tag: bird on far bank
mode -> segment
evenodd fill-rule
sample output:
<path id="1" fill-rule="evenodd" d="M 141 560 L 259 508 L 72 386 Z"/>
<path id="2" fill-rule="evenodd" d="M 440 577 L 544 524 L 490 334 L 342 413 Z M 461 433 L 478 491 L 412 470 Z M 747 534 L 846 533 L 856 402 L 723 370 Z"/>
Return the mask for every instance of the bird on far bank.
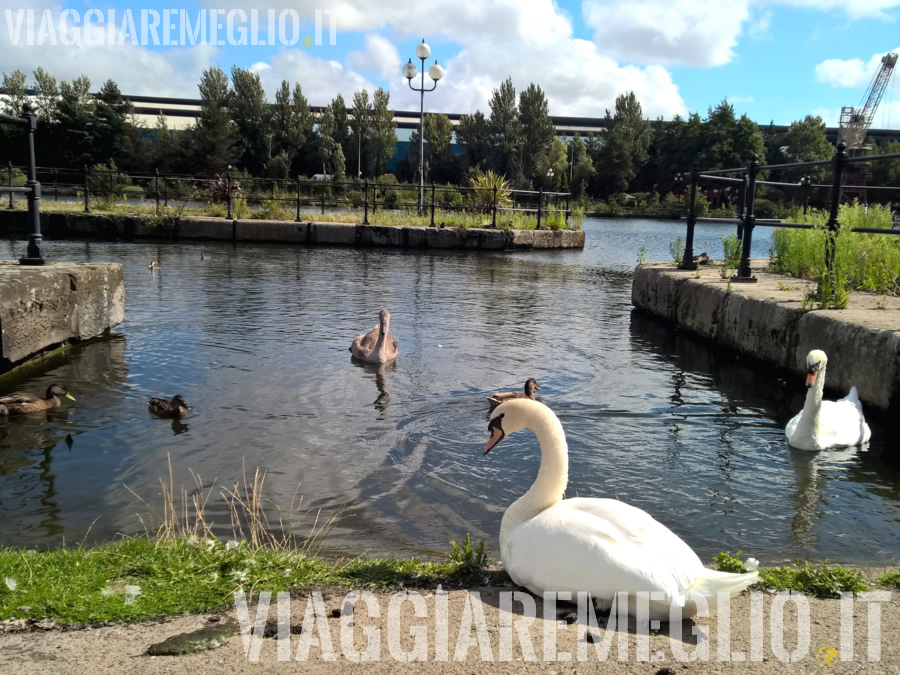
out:
<path id="1" fill-rule="evenodd" d="M 60 407 L 59 397 L 63 396 L 74 401 L 76 399 L 68 391 L 64 385 L 54 383 L 48 387 L 44 399 L 36 394 L 25 392 L 15 392 L 0 397 L 0 405 L 5 412 L 0 411 L 0 414 L 16 415 L 43 411 Z"/>
<path id="2" fill-rule="evenodd" d="M 801 450 L 823 450 L 828 448 L 860 445 L 870 441 L 871 431 L 864 418 L 863 409 L 855 386 L 851 387 L 847 396 L 836 401 L 823 401 L 824 385 L 827 357 L 823 350 L 811 350 L 806 358 L 807 373 L 806 384 L 808 390 L 803 409 L 788 422 L 785 432 L 789 445 Z"/>
<path id="3" fill-rule="evenodd" d="M 514 391 L 498 392 L 487 398 L 490 403 L 491 410 L 502 403 L 508 400 L 519 399 L 526 399 L 535 400 L 534 390 L 541 390 L 534 378 L 529 378 L 525 383 L 523 391 Z"/>
<path id="4" fill-rule="evenodd" d="M 149 398 L 148 403 L 149 411 L 156 416 L 166 418 L 179 418 L 185 416 L 190 408 L 183 396 L 179 394 L 174 396 L 170 401 L 162 398 Z"/>
<path id="5" fill-rule="evenodd" d="M 379 314 L 379 323 L 368 333 L 360 335 L 354 340 L 350 347 L 351 354 L 356 358 L 367 363 L 387 363 L 395 359 L 398 354 L 398 342 L 389 331 L 390 313 L 384 308 Z"/>

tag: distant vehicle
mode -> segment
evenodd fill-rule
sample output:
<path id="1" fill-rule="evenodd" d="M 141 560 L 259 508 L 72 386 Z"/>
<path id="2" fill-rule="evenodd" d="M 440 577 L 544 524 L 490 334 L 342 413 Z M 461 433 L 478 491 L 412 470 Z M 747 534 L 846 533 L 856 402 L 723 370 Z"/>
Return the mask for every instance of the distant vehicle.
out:
<path id="1" fill-rule="evenodd" d="M 315 181 L 321 181 L 332 180 L 333 176 L 329 174 L 314 174 L 310 180 Z"/>

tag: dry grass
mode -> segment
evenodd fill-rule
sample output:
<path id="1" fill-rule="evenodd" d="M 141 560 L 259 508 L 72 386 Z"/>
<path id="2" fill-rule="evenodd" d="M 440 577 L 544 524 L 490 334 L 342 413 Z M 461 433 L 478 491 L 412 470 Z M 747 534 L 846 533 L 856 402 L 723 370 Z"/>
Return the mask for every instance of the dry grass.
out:
<path id="1" fill-rule="evenodd" d="M 216 540 L 216 523 L 210 521 L 207 516 L 211 500 L 217 496 L 224 501 L 230 520 L 230 530 L 234 541 L 245 542 L 253 550 L 266 549 L 295 552 L 313 556 L 318 554 L 327 535 L 345 515 L 343 509 L 323 520 L 321 509 L 315 511 L 302 509 L 303 498 L 297 487 L 286 510 L 264 496 L 266 473 L 257 466 L 248 480 L 246 465 L 242 465 L 242 477 L 230 487 L 220 487 L 215 479 L 207 488 L 199 475 L 190 469 L 193 485 L 190 492 L 186 486 L 175 487 L 171 456 L 168 460 L 168 480 L 160 479 L 162 494 L 162 513 L 155 509 L 129 487 L 124 487 L 148 508 L 152 519 L 151 524 L 144 523 L 145 533 L 160 541 L 199 540 Z M 312 518 L 313 522 L 305 536 L 295 531 L 295 523 Z"/>

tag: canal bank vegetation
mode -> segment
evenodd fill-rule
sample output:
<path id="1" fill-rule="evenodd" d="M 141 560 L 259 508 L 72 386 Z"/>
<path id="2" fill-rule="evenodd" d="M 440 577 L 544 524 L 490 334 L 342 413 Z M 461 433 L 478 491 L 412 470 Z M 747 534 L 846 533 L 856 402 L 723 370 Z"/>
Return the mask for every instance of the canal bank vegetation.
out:
<path id="1" fill-rule="evenodd" d="M 836 240 L 834 273 L 839 287 L 830 290 L 831 295 L 839 299 L 850 288 L 896 296 L 900 294 L 900 241 L 896 236 L 850 232 L 851 228 L 873 228 L 891 230 L 892 216 L 889 206 L 873 205 L 867 206 L 855 203 L 841 205 L 839 213 L 840 228 Z M 791 223 L 807 223 L 815 225 L 814 229 L 775 228 L 771 250 L 772 270 L 778 273 L 819 282 L 826 285 L 831 283 L 825 265 L 825 255 L 828 232 L 827 228 L 828 212 L 812 208 L 807 214 L 795 210 L 785 221 Z"/>
<path id="2" fill-rule="evenodd" d="M 450 553 L 431 560 L 365 557 L 347 558 L 326 554 L 327 537 L 344 513 L 322 520 L 321 515 L 302 512 L 302 499 L 295 497 L 286 510 L 273 509 L 264 495 L 266 475 L 258 470 L 229 488 L 207 487 L 196 474 L 191 489 L 175 489 L 171 466 L 168 481 L 162 481 L 161 512 L 147 506 L 156 525 L 139 536 L 125 536 L 98 546 L 79 545 L 42 551 L 0 546 L 0 625 L 26 626 L 40 619 L 49 619 L 57 624 L 75 626 L 115 622 L 132 622 L 165 616 L 216 611 L 233 606 L 234 591 L 256 592 L 304 591 L 312 588 L 337 587 L 377 590 L 442 586 L 452 588 L 510 584 L 507 574 L 490 567 L 483 542 L 474 546 L 468 534 L 461 543 L 451 542 Z M 827 563 L 820 565 L 799 562 L 795 567 L 760 568 L 760 586 L 767 590 L 792 590 L 823 597 L 867 590 L 872 584 L 857 570 Z M 230 518 L 231 537 L 215 536 L 209 516 L 221 499 Z M 723 551 L 713 563 L 717 569 L 734 572 L 747 571 L 739 557 Z M 313 520 L 307 535 L 298 535 L 293 527 L 298 515 Z M 900 572 L 886 573 L 877 583 L 900 588 Z"/>

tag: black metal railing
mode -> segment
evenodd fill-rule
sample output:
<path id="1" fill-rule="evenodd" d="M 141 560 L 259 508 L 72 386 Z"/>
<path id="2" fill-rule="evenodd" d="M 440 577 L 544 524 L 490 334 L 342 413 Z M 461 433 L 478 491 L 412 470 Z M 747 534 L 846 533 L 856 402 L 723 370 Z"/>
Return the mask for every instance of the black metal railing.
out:
<path id="1" fill-rule="evenodd" d="M 827 231 L 825 254 L 825 267 L 828 274 L 833 277 L 836 238 L 841 225 L 838 218 L 842 189 L 845 168 L 850 164 L 900 158 L 900 153 L 849 157 L 844 142 L 837 146 L 833 159 L 770 165 L 760 165 L 756 154 L 746 167 L 700 171 L 699 165 L 695 162 L 690 173 L 691 185 L 687 217 L 687 227 L 684 256 L 677 268 L 692 271 L 698 269 L 693 254 L 694 229 L 697 222 L 718 222 L 735 223 L 737 227 L 737 237 L 741 242 L 741 257 L 737 274 L 730 279 L 734 282 L 753 283 L 758 280 L 753 276 L 750 261 L 753 231 L 756 226 L 785 227 L 800 229 L 814 229 L 814 225 L 807 223 L 784 223 L 777 219 L 758 219 L 754 213 L 757 185 L 772 185 L 802 189 L 805 214 L 808 210 L 809 190 L 814 187 L 830 187 L 829 216 L 825 226 Z M 698 218 L 696 214 L 696 192 L 700 181 L 735 183 L 742 183 L 739 200 L 739 211 L 737 219 L 710 218 Z M 777 171 L 789 169 L 804 169 L 831 165 L 832 169 L 831 185 L 814 184 L 807 175 L 798 183 L 779 182 L 759 180 L 758 176 L 761 171 Z M 850 232 L 874 234 L 900 235 L 900 230 L 876 228 L 849 228 Z M 742 178 L 729 178 L 728 174 L 740 174 Z M 900 189 L 885 186 L 873 189 Z"/>
<path id="2" fill-rule="evenodd" d="M 34 144 L 34 136 L 37 126 L 36 116 L 30 103 L 23 104 L 23 118 L 0 113 L 0 123 L 9 124 L 24 127 L 25 131 L 26 153 L 26 183 L 24 187 L 13 187 L 13 179 L 12 164 L 8 163 L 9 186 L 0 186 L 0 192 L 9 192 L 9 209 L 14 208 L 14 193 L 22 193 L 26 195 L 28 206 L 28 214 L 29 236 L 25 257 L 19 259 L 19 263 L 25 265 L 44 265 L 44 257 L 42 237 L 40 227 L 40 213 L 41 185 L 37 180 Z"/>
<path id="3" fill-rule="evenodd" d="M 231 219 L 240 216 L 245 207 L 257 215 L 268 212 L 272 219 L 302 221 L 304 217 L 312 220 L 311 210 L 326 214 L 328 209 L 359 209 L 363 224 L 370 224 L 370 218 L 380 211 L 419 213 L 415 186 L 376 180 L 346 181 L 306 179 L 299 176 L 293 179 L 258 178 L 235 175 L 231 168 L 222 175 L 192 175 L 161 172 L 155 169 L 150 173 L 133 173 L 85 166 L 80 169 L 36 167 L 37 174 L 42 177 L 45 191 L 58 201 L 61 195 L 82 202 L 84 213 L 91 213 L 98 200 L 110 201 L 131 197 L 150 202 L 157 214 L 174 204 L 186 205 L 194 201 L 212 215 Z M 457 212 L 490 216 L 490 226 L 495 228 L 505 215 L 519 213 L 535 216 L 537 229 L 568 225 L 571 212 L 571 193 L 539 190 L 520 190 L 432 184 L 426 187 L 426 200 L 421 213 L 428 218 L 430 226 L 442 226 L 441 220 L 453 220 L 445 215 Z M 8 182 L 12 186 L 15 166 L 7 162 Z M 14 208 L 11 196 L 9 208 Z"/>

